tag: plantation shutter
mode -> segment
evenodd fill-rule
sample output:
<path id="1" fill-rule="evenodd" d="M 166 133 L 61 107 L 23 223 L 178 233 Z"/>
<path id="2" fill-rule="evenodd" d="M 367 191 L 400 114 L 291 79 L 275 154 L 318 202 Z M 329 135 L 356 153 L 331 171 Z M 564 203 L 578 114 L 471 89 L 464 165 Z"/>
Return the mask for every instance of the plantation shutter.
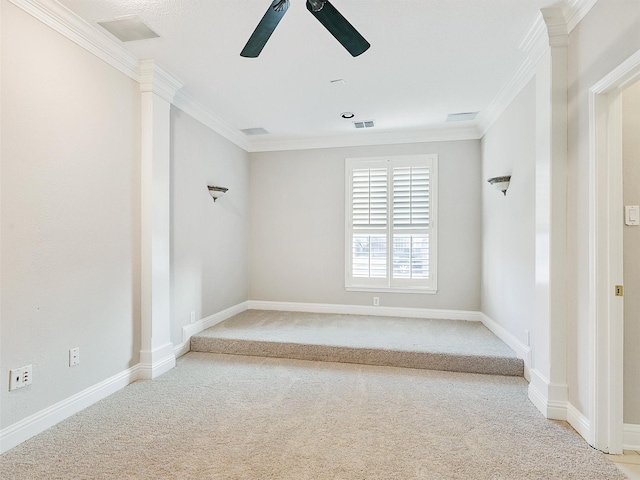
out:
<path id="1" fill-rule="evenodd" d="M 393 213 L 394 229 L 428 228 L 429 224 L 429 168 L 425 167 L 405 167 L 393 169 Z"/>
<path id="2" fill-rule="evenodd" d="M 353 276 L 363 278 L 387 278 L 387 238 L 388 216 L 388 168 L 373 168 L 371 169 L 353 169 L 352 184 L 352 254 Z"/>
<path id="3" fill-rule="evenodd" d="M 387 176 L 388 174 L 387 169 L 379 169 L 359 169 L 353 171 L 353 184 L 352 188 L 353 196 L 353 215 L 352 220 L 354 229 L 386 228 L 387 224 Z"/>
<path id="4" fill-rule="evenodd" d="M 348 289 L 423 291 L 436 292 L 435 223 L 435 199 L 436 155 L 421 155 L 386 159 L 348 159 L 346 164 L 347 186 L 346 284 Z"/>
<path id="5" fill-rule="evenodd" d="M 428 279 L 430 275 L 429 266 L 429 235 L 430 213 L 430 169 L 426 167 L 402 167 L 393 169 L 393 278 L 410 279 Z"/>

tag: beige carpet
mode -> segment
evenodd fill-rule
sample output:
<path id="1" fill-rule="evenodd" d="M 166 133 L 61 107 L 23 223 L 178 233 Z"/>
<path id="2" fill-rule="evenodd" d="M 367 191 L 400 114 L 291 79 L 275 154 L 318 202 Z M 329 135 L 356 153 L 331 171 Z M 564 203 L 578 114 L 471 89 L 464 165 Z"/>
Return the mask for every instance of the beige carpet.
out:
<path id="1" fill-rule="evenodd" d="M 521 359 L 480 322 L 309 313 L 247 310 L 191 338 L 191 351 L 227 354 L 264 356 L 269 357 L 428 369 L 435 370 L 475 373 L 522 376 L 524 367 Z"/>
<path id="2" fill-rule="evenodd" d="M 566 423 L 545 420 L 527 398 L 527 384 L 522 378 L 254 357 L 190 353 L 179 359 L 177 368 L 153 381 L 137 382 L 27 442 L 0 456 L 0 479 L 131 479 L 308 480 L 509 479 L 621 479 L 625 478 L 601 453 L 590 448 Z"/>

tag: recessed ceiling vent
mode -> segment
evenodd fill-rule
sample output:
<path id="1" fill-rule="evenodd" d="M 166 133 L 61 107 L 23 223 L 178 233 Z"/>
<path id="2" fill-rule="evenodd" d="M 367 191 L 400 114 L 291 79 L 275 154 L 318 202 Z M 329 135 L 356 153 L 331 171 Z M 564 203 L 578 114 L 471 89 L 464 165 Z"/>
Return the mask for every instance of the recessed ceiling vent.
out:
<path id="1" fill-rule="evenodd" d="M 137 16 L 125 16 L 123 17 L 118 17 L 112 20 L 96 22 L 101 26 L 117 38 L 123 42 L 127 42 L 155 38 L 160 36 L 152 30 Z"/>
<path id="2" fill-rule="evenodd" d="M 241 130 L 244 134 L 249 136 L 269 134 L 269 133 L 266 129 L 262 128 L 247 128 L 249 129 L 245 129 Z"/>
<path id="3" fill-rule="evenodd" d="M 361 121 L 353 122 L 353 126 L 354 125 L 356 129 L 368 128 L 372 128 L 375 126 L 375 122 L 372 120 L 368 121 Z"/>
<path id="4" fill-rule="evenodd" d="M 459 113 L 449 114 L 445 122 L 471 121 L 475 119 L 479 112 L 466 112 L 462 113 Z"/>

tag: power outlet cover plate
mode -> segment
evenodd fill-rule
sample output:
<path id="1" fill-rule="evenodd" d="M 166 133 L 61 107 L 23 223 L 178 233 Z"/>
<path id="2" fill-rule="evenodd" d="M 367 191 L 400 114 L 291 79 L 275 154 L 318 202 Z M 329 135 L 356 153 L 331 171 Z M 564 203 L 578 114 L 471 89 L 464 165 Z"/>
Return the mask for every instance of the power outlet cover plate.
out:
<path id="1" fill-rule="evenodd" d="M 73 366 L 78 365 L 80 361 L 79 358 L 79 347 L 77 347 L 69 350 L 69 367 Z"/>
<path id="2" fill-rule="evenodd" d="M 27 365 L 16 369 L 10 370 L 10 374 L 9 391 L 16 390 L 28 386 L 32 384 L 32 365 Z"/>

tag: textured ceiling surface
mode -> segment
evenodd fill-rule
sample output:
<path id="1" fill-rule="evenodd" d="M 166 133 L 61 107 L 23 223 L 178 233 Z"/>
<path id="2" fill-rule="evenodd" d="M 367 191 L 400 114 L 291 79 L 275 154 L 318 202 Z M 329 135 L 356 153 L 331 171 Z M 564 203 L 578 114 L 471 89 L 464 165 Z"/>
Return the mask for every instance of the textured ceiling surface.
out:
<path id="1" fill-rule="evenodd" d="M 106 33 L 96 22 L 137 14 L 160 38 L 123 43 L 115 40 L 140 59 L 154 59 L 184 83 L 183 91 L 221 118 L 231 129 L 265 128 L 270 139 L 284 140 L 329 137 L 355 133 L 352 121 L 375 120 L 377 132 L 415 131 L 444 127 L 447 114 L 481 111 L 490 104 L 525 59 L 519 45 L 540 15 L 540 9 L 558 3 L 551 0 L 331 0 L 333 4 L 371 44 L 371 49 L 354 59 L 306 9 L 305 0 L 291 0 L 291 6 L 258 59 L 243 58 L 238 55 L 271 2 L 266 0 L 58 0 L 98 30 Z M 340 114 L 347 111 L 356 113 L 352 120 L 341 119 Z"/>

